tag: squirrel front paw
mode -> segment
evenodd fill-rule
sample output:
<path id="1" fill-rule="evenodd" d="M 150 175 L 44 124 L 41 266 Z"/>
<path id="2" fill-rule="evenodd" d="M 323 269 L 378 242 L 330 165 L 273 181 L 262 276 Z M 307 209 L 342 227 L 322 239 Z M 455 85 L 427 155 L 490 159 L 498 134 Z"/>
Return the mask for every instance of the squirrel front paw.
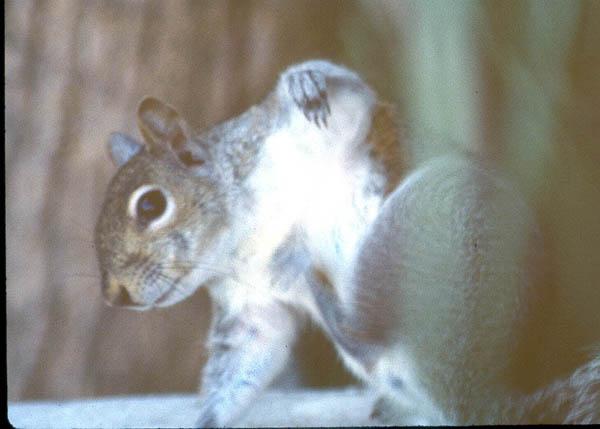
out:
<path id="1" fill-rule="evenodd" d="M 210 415 L 201 415 L 197 420 L 195 426 L 195 428 L 211 428 L 220 427 L 217 421 L 214 416 Z"/>
<path id="2" fill-rule="evenodd" d="M 211 413 L 202 413 L 196 422 L 195 428 L 214 428 L 225 427 L 225 425 L 217 419 L 216 415 Z"/>
<path id="3" fill-rule="evenodd" d="M 226 417 L 227 413 L 226 401 L 222 398 L 218 397 L 215 394 L 201 399 L 201 404 L 200 414 L 195 425 L 196 428 L 209 428 L 226 427 L 231 419 Z"/>
<path id="4" fill-rule="evenodd" d="M 437 422 L 432 422 L 423 415 L 413 406 L 392 400 L 390 397 L 383 396 L 378 398 L 374 404 L 369 417 L 370 421 L 375 425 L 396 426 L 418 426 L 436 424 L 444 424 Z"/>
<path id="5" fill-rule="evenodd" d="M 328 99 L 325 76 L 322 72 L 314 70 L 304 70 L 291 73 L 287 77 L 288 91 L 297 107 L 302 110 L 307 120 L 316 124 L 319 128 L 323 125 L 327 128 L 327 119 L 331 111 Z"/>

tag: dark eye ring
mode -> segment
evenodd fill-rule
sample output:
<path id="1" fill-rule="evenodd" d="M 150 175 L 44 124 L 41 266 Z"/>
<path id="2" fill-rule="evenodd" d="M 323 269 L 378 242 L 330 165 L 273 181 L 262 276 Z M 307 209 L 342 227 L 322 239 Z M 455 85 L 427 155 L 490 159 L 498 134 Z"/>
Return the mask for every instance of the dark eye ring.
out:
<path id="1" fill-rule="evenodd" d="M 138 199 L 136 203 L 136 209 L 135 211 L 137 220 L 143 224 L 146 225 L 162 216 L 165 213 L 167 205 L 167 201 L 163 192 L 157 189 L 152 189 L 142 194 Z"/>

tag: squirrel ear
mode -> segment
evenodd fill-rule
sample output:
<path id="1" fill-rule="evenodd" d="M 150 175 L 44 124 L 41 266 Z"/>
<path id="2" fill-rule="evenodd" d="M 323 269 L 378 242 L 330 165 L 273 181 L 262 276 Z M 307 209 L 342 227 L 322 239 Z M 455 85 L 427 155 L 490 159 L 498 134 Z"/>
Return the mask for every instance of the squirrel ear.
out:
<path id="1" fill-rule="evenodd" d="M 167 104 L 153 97 L 147 97 L 143 99 L 138 108 L 138 125 L 142 134 L 149 144 L 158 147 L 169 149 L 175 154 L 181 163 L 188 167 L 198 167 L 206 163 L 207 153 L 197 146 L 189 144 L 190 136 L 189 128 L 186 122 L 182 119 L 174 108 Z"/>
<path id="2" fill-rule="evenodd" d="M 138 119 L 138 126 L 142 134 L 149 144 L 153 145 L 162 146 L 168 145 L 176 151 L 185 145 L 187 138 L 187 126 L 184 121 L 173 107 L 153 97 L 146 97 L 141 102 L 138 107 L 137 115 Z"/>
<path id="3" fill-rule="evenodd" d="M 110 134 L 108 145 L 110 156 L 114 164 L 118 167 L 124 164 L 143 149 L 143 144 L 139 142 L 132 137 L 122 133 L 115 132 Z"/>

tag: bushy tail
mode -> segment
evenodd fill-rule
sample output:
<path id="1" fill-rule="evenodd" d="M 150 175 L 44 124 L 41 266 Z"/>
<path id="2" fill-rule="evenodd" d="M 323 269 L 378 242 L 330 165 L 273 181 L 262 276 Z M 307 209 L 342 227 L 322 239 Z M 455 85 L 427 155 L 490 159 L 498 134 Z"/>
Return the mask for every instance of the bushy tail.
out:
<path id="1" fill-rule="evenodd" d="M 549 386 L 528 396 L 511 400 L 508 405 L 504 407 L 500 414 L 500 423 L 545 424 L 585 424 L 600 423 L 600 355 L 587 364 L 577 369 L 569 378 L 556 381 Z"/>

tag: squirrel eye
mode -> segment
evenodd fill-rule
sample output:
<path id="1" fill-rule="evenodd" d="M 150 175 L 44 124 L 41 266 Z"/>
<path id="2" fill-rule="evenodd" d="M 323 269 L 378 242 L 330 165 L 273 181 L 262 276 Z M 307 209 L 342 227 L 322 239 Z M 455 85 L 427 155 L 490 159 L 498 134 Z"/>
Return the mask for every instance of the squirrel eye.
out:
<path id="1" fill-rule="evenodd" d="M 142 194 L 137 201 L 136 206 L 136 216 L 139 221 L 145 224 L 149 223 L 163 215 L 167 206 L 166 198 L 160 190 L 154 189 Z"/>

